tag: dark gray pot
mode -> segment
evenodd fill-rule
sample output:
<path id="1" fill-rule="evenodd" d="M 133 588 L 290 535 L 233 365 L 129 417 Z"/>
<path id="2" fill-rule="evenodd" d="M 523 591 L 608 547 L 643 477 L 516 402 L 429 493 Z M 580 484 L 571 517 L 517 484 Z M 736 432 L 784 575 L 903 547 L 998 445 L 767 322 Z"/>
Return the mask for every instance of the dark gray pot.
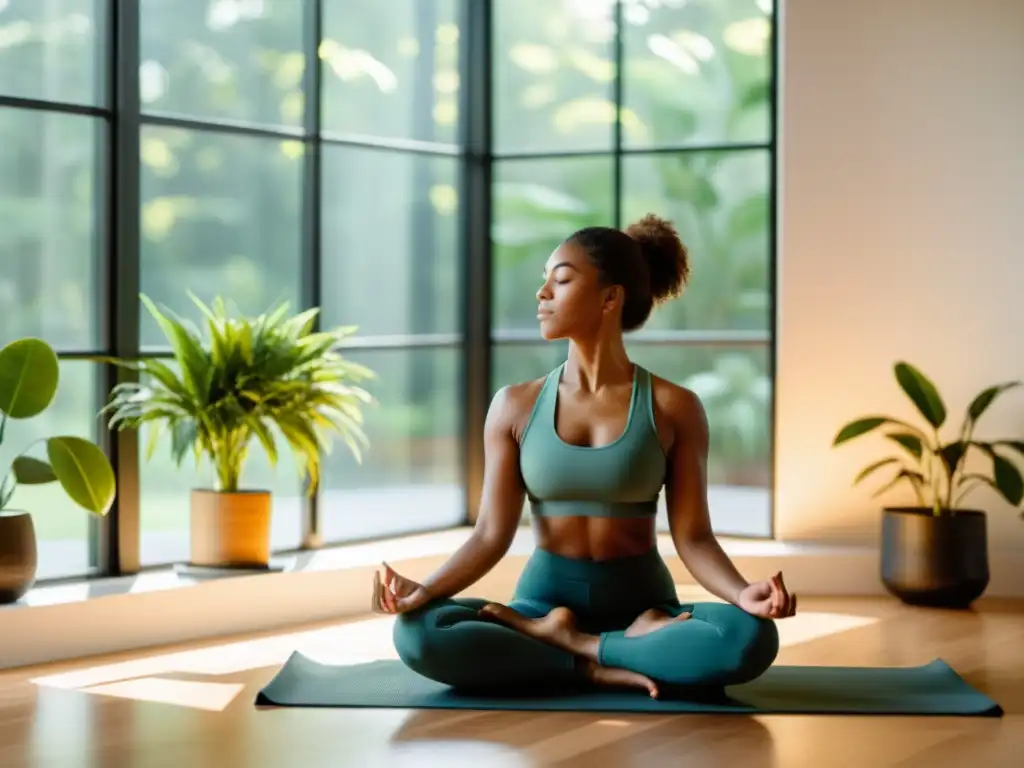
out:
<path id="1" fill-rule="evenodd" d="M 36 539 L 32 517 L 28 512 L 0 512 L 0 604 L 12 603 L 20 599 L 34 585 L 37 569 L 37 554 Z"/>
<path id="2" fill-rule="evenodd" d="M 899 507 L 884 509 L 882 523 L 881 578 L 888 592 L 909 605 L 963 609 L 983 594 L 990 580 L 985 513 L 975 510 L 961 510 L 937 516 L 929 508 Z"/>

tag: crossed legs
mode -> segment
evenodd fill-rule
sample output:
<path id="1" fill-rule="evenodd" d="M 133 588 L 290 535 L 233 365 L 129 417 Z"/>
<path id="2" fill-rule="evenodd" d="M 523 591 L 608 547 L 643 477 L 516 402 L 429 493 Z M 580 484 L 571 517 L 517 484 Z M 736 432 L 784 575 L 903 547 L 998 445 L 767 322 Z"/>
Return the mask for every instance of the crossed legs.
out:
<path id="1" fill-rule="evenodd" d="M 454 687 L 499 689 L 590 680 L 599 684 L 638 687 L 657 697 L 659 684 L 706 687 L 738 684 L 756 678 L 770 666 L 778 653 L 778 635 L 774 622 L 755 617 L 732 605 L 716 603 L 670 606 L 643 611 L 626 629 L 596 633 L 583 631 L 569 608 L 542 605 L 532 600 L 514 601 L 507 606 L 471 599 L 449 599 L 397 617 L 394 632 L 395 645 L 401 659 L 417 673 Z"/>

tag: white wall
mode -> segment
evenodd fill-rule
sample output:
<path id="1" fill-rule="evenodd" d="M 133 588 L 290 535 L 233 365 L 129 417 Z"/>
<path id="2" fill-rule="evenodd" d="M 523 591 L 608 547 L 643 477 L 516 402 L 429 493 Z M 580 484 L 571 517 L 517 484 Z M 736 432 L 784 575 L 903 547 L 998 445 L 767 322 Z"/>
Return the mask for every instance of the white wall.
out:
<path id="1" fill-rule="evenodd" d="M 780 186 L 781 211 L 777 449 L 777 533 L 784 539 L 877 543 L 880 504 L 865 490 L 850 488 L 855 471 L 884 450 L 880 437 L 832 451 L 830 444 L 837 428 L 848 419 L 879 410 L 914 417 L 891 375 L 892 362 L 905 357 L 934 378 L 958 426 L 966 405 L 980 389 L 1004 379 L 1024 378 L 1024 61 L 1024 0 L 786 0 L 782 5 L 782 79 Z M 980 493 L 973 500 L 990 511 L 991 548 L 1024 557 L 1024 521 L 992 494 Z M 981 436 L 1024 436 L 1024 388 L 987 413 Z M 884 498 L 890 502 L 912 501 L 903 493 Z"/>

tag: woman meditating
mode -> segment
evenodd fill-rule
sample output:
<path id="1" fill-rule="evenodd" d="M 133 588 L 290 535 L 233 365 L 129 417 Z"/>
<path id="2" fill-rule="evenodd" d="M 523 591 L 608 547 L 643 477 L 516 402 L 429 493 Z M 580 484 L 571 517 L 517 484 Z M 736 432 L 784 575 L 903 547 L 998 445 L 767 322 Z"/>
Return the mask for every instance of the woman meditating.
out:
<path id="1" fill-rule="evenodd" d="M 642 327 L 656 304 L 679 295 L 689 278 L 688 254 L 671 223 L 650 214 L 624 230 L 591 226 L 572 235 L 549 256 L 537 296 L 539 326 L 545 340 L 569 339 L 567 361 L 541 379 L 505 386 L 494 397 L 484 426 L 485 474 L 479 516 L 469 540 L 421 585 L 387 567 L 375 574 L 374 609 L 397 615 L 393 639 L 400 659 L 416 673 L 457 688 L 508 690 L 584 682 L 640 688 L 657 698 L 660 686 L 724 686 L 753 680 L 772 664 L 780 647 L 774 620 L 794 615 L 797 597 L 788 595 L 781 574 L 752 584 L 745 581 L 721 549 L 711 529 L 707 499 L 708 428 L 703 406 L 693 392 L 651 374 L 628 358 L 622 334 Z M 508 606 L 473 598 L 455 598 L 493 568 L 507 552 L 519 525 L 525 497 L 529 499 L 536 544 Z M 679 603 L 669 569 L 657 550 L 655 520 L 657 501 L 664 486 L 674 549 L 699 584 L 726 602 Z"/>

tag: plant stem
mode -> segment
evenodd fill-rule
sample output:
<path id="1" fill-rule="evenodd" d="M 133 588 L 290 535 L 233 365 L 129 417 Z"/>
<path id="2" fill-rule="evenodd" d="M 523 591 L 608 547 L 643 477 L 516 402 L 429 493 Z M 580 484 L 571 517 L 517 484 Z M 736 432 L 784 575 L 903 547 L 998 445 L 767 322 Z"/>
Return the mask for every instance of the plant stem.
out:
<path id="1" fill-rule="evenodd" d="M 0 411 L 0 444 L 2 444 L 3 440 L 8 417 L 7 413 L 4 411 Z"/>

